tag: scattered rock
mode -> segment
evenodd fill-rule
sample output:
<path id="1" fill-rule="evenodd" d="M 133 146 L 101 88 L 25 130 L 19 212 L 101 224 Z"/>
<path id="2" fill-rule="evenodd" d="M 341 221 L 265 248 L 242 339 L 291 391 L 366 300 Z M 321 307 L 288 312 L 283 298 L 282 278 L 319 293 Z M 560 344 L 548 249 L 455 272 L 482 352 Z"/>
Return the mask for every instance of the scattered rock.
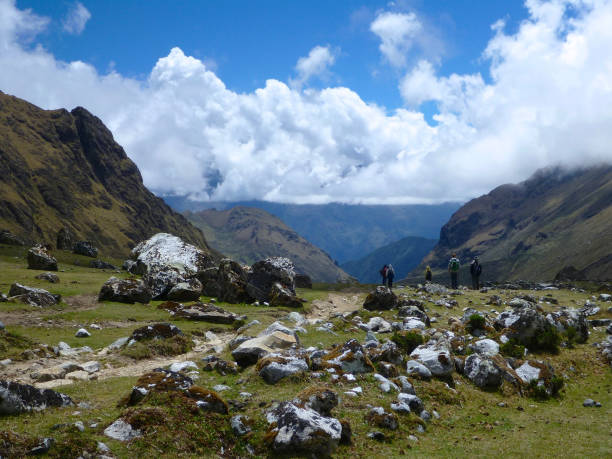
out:
<path id="1" fill-rule="evenodd" d="M 26 455 L 30 456 L 37 455 L 42 455 L 48 453 L 51 448 L 55 442 L 54 438 L 48 437 L 44 437 L 38 445 L 28 451 Z"/>
<path id="2" fill-rule="evenodd" d="M 252 297 L 259 301 L 266 301 L 273 305 L 272 300 L 272 289 L 286 290 L 285 294 L 295 298 L 295 272 L 293 263 L 288 258 L 278 257 L 272 257 L 256 262 L 252 267 L 252 271 L 248 276 L 248 281 L 247 290 Z"/>
<path id="3" fill-rule="evenodd" d="M 46 247 L 38 245 L 31 248 L 27 253 L 28 269 L 51 271 L 57 271 L 58 269 L 57 260 L 52 256 L 50 254 Z"/>
<path id="4" fill-rule="evenodd" d="M 405 393 L 399 393 L 398 396 L 398 400 L 400 403 L 404 403 L 408 405 L 411 411 L 417 413 L 417 414 L 422 412 L 424 408 L 424 405 L 421 399 L 417 396 L 413 394 Z"/>
<path id="5" fill-rule="evenodd" d="M 601 403 L 595 401 L 592 399 L 588 398 L 584 400 L 583 405 L 585 407 L 600 407 L 602 406 Z"/>
<path id="6" fill-rule="evenodd" d="M 431 323 L 430 319 L 426 313 L 416 306 L 412 305 L 410 306 L 405 306 L 401 307 L 398 311 L 398 316 L 400 317 L 407 318 L 412 317 L 417 319 L 429 327 Z"/>
<path id="7" fill-rule="evenodd" d="M 388 310 L 392 309 L 397 306 L 398 302 L 398 298 L 388 287 L 382 286 L 377 286 L 373 292 L 369 293 L 364 302 L 363 307 L 368 310 Z"/>
<path id="8" fill-rule="evenodd" d="M 59 283 L 60 279 L 59 278 L 56 274 L 49 272 L 45 272 L 35 276 L 35 278 L 41 280 L 45 280 L 51 283 Z"/>
<path id="9" fill-rule="evenodd" d="M 101 288 L 98 298 L 99 301 L 109 301 L 132 304 L 136 302 L 146 304 L 150 302 L 152 298 L 151 292 L 142 280 L 132 278 L 122 280 L 115 277 L 110 277 Z"/>
<path id="10" fill-rule="evenodd" d="M 97 258 L 98 254 L 98 250 L 93 244 L 93 242 L 89 241 L 79 241 L 74 244 L 72 249 L 73 253 L 93 258 Z"/>
<path id="11" fill-rule="evenodd" d="M 71 398 L 66 395 L 59 393 L 49 389 L 38 389 L 30 385 L 22 384 L 6 381 L 0 381 L 0 414 L 5 415 L 12 415 L 32 411 L 38 411 L 46 409 L 48 407 L 61 407 L 73 405 Z"/>

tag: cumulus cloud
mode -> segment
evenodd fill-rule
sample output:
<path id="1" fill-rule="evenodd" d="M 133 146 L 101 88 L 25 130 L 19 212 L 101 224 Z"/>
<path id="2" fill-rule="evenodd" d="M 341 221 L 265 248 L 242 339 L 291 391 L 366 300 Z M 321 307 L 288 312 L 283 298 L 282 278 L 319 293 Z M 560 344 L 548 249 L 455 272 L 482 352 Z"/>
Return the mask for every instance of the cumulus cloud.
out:
<path id="1" fill-rule="evenodd" d="M 370 30 L 380 38 L 381 42 L 379 49 L 392 66 L 398 67 L 402 67 L 406 65 L 406 55 L 412 47 L 416 39 L 421 32 L 423 28 L 422 24 L 414 13 L 404 13 L 382 12 L 375 19 L 370 26 Z"/>
<path id="2" fill-rule="evenodd" d="M 602 0 L 528 1 L 529 17 L 514 34 L 508 34 L 498 23 L 482 56 L 490 62 L 490 82 L 479 75 L 437 75 L 436 65 L 423 59 L 401 79 L 400 90 L 408 106 L 390 112 L 372 103 L 365 103 L 357 93 L 346 87 L 303 90 L 273 79 L 251 93 L 234 93 L 206 64 L 176 48 L 157 61 L 145 81 L 126 78 L 114 71 L 102 75 L 84 61 L 61 62 L 42 47 L 25 46 L 23 39 L 45 26 L 44 18 L 32 29 L 33 12 L 18 10 L 12 0 L 0 0 L 0 89 L 47 108 L 85 106 L 104 121 L 141 170 L 146 184 L 157 193 L 184 194 L 203 200 L 261 199 L 288 202 L 426 203 L 469 199 L 500 184 L 523 179 L 540 167 L 556 164 L 580 165 L 612 160 L 612 111 L 612 26 L 612 2 Z M 417 106 L 424 101 L 434 101 L 438 107 L 434 125 L 429 125 Z"/>
<path id="3" fill-rule="evenodd" d="M 295 67 L 297 78 L 291 81 L 293 86 L 300 87 L 314 76 L 323 76 L 328 73 L 330 67 L 335 63 L 336 53 L 331 50 L 329 46 L 316 46 L 310 50 L 308 56 L 299 58 Z"/>
<path id="4" fill-rule="evenodd" d="M 80 35 L 84 31 L 86 24 L 91 17 L 91 13 L 89 11 L 82 3 L 76 1 L 72 6 L 63 21 L 63 28 L 67 33 L 76 35 Z"/>

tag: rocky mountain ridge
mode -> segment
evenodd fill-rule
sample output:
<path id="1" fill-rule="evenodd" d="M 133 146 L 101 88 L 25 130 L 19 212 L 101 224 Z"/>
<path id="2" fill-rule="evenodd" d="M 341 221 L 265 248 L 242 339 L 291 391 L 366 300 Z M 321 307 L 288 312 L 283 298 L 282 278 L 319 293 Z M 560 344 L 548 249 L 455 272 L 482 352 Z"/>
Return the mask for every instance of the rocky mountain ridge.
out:
<path id="1" fill-rule="evenodd" d="M 54 244 L 59 230 L 66 227 L 78 240 L 89 240 L 108 254 L 126 255 L 135 243 L 159 232 L 170 232 L 207 250 L 206 241 L 202 233 L 153 194 L 144 186 L 140 172 L 100 119 L 81 107 L 71 110 L 43 110 L 23 100 L 0 92 L 0 227 L 30 242 L 36 241 Z"/>

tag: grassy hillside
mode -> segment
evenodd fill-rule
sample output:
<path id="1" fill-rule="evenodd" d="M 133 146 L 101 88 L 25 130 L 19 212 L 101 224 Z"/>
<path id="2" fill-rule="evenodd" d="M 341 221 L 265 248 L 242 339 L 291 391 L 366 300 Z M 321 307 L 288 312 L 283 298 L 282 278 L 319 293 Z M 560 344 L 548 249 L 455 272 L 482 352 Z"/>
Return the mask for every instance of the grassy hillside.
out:
<path id="1" fill-rule="evenodd" d="M 414 269 L 436 244 L 436 240 L 417 237 L 407 237 L 398 241 L 380 248 L 372 252 L 361 259 L 344 263 L 341 266 L 345 271 L 358 279 L 361 283 L 373 283 L 380 282 L 381 278 L 379 271 L 382 266 L 389 263 L 393 265 L 398 280 L 405 277 L 410 271 Z"/>
<path id="2" fill-rule="evenodd" d="M 444 271 L 452 251 L 457 252 L 461 261 L 467 264 L 473 255 L 480 255 L 483 263 L 483 275 L 485 279 L 507 279 L 552 280 L 562 268 L 573 266 L 589 280 L 612 280 L 612 165 L 602 165 L 594 168 L 568 172 L 560 170 L 541 171 L 528 180 L 518 185 L 503 185 L 487 194 L 469 202 L 456 212 L 441 230 L 439 243 L 423 261 L 417 272 L 427 263 Z"/>
<path id="3" fill-rule="evenodd" d="M 62 227 L 68 227 L 78 240 L 92 240 L 104 253 L 123 256 L 138 242 L 158 232 L 170 232 L 206 249 L 206 243 L 202 233 L 150 192 L 144 185 L 137 167 L 114 140 L 111 133 L 99 119 L 80 107 L 73 110 L 43 110 L 25 101 L 0 92 L 0 228 L 8 230 L 30 242 L 40 241 L 55 244 L 57 233 Z"/>
<path id="4" fill-rule="evenodd" d="M 310 243 L 286 225 L 278 218 L 260 209 L 239 206 L 224 211 L 210 210 L 185 214 L 190 221 L 204 232 L 211 247 L 243 263 L 250 264 L 270 256 L 282 256 L 290 258 L 294 263 L 298 271 L 310 275 L 313 280 L 321 282 L 338 282 L 347 281 L 349 276 L 333 262 L 329 255 Z"/>

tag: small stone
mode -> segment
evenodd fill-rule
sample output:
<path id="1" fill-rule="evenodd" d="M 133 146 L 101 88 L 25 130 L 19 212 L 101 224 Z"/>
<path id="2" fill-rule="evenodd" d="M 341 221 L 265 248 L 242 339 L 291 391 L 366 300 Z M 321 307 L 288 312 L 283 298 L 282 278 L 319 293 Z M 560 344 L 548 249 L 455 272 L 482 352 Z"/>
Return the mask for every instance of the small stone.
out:
<path id="1" fill-rule="evenodd" d="M 213 390 L 217 392 L 221 392 L 229 390 L 231 390 L 231 387 L 226 385 L 218 384 L 213 387 Z"/>
<path id="2" fill-rule="evenodd" d="M 367 434 L 368 438 L 370 438 L 377 441 L 381 441 L 379 442 L 385 441 L 386 437 L 385 437 L 384 433 L 383 433 L 379 431 L 375 431 Z"/>
<path id="3" fill-rule="evenodd" d="M 91 335 L 91 333 L 86 330 L 87 329 L 81 328 L 75 333 L 75 337 L 81 338 L 90 337 Z"/>
<path id="4" fill-rule="evenodd" d="M 177 372 L 177 373 L 185 370 L 186 369 L 198 369 L 198 367 L 195 362 L 191 361 L 184 361 L 182 362 L 176 362 L 170 365 L 169 370 L 173 372 Z"/>
<path id="5" fill-rule="evenodd" d="M 584 400 L 583 405 L 585 407 L 594 407 L 596 406 L 596 402 L 592 399 L 588 398 Z"/>
<path id="6" fill-rule="evenodd" d="M 85 427 L 82 421 L 78 421 L 74 423 L 74 425 L 80 432 L 84 432 L 85 431 Z"/>

